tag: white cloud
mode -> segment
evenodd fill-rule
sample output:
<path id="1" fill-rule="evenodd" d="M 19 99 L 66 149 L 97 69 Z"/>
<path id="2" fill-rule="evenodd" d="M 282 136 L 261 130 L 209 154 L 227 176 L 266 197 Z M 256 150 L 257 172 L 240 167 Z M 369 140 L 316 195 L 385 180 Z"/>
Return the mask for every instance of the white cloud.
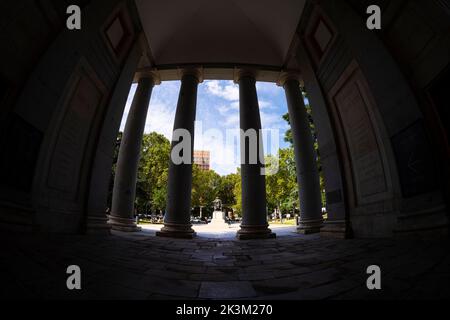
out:
<path id="1" fill-rule="evenodd" d="M 288 127 L 288 126 L 287 122 L 283 120 L 279 114 L 275 113 L 271 113 L 261 112 L 261 118 L 262 128 L 265 129 L 277 129 L 284 132 Z"/>
<path id="2" fill-rule="evenodd" d="M 163 135 L 170 140 L 171 139 L 175 112 L 180 84 L 179 81 L 167 81 L 169 82 L 164 82 L 159 86 L 155 86 L 153 89 L 145 126 L 144 132 L 147 133 L 155 131 Z M 125 126 L 126 121 L 136 89 L 136 84 L 133 84 L 130 91 L 125 108 L 124 114 L 121 123 L 120 130 L 123 131 Z"/>
<path id="3" fill-rule="evenodd" d="M 218 80 L 213 80 L 209 81 L 205 81 L 205 84 L 208 92 L 213 95 L 230 101 L 235 101 L 239 100 L 239 88 L 237 85 L 230 82 L 229 84 L 223 84 Z"/>
<path id="4" fill-rule="evenodd" d="M 226 116 L 224 121 L 224 125 L 228 127 L 235 127 L 239 128 L 239 114 L 230 114 Z"/>
<path id="5" fill-rule="evenodd" d="M 217 112 L 218 110 L 220 114 L 224 115 L 230 110 L 231 110 L 230 106 L 228 105 L 221 105 L 217 107 Z"/>
<path id="6" fill-rule="evenodd" d="M 157 103 L 155 104 L 150 104 L 149 110 L 147 116 L 145 127 L 145 133 L 156 132 L 162 134 L 171 141 L 174 120 L 175 114 L 175 110 L 163 103 Z"/>
<path id="7" fill-rule="evenodd" d="M 220 105 L 217 109 L 221 115 L 226 116 L 233 114 L 238 114 L 239 110 L 239 103 L 237 102 L 232 102 L 232 103 L 225 105 Z"/>
<path id="8" fill-rule="evenodd" d="M 257 92 L 262 94 L 267 95 L 275 96 L 281 93 L 283 89 L 275 84 L 276 83 L 262 82 L 256 82 L 256 84 Z"/>
<path id="9" fill-rule="evenodd" d="M 273 109 L 277 108 L 269 101 L 265 100 L 259 100 L 258 103 L 260 110 L 265 109 Z"/>
<path id="10" fill-rule="evenodd" d="M 209 150 L 211 154 L 211 168 L 222 175 L 236 172 L 236 168 L 240 166 L 239 147 L 239 139 L 231 143 L 226 143 L 226 129 L 239 129 L 239 91 L 238 86 L 226 81 L 205 81 L 205 87 L 199 91 L 197 107 L 197 119 L 202 120 L 205 128 L 203 129 L 201 123 L 196 122 L 195 145 L 195 150 Z M 174 119 L 180 86 L 180 81 L 170 81 L 154 87 L 145 126 L 145 133 L 156 131 L 171 139 Z M 280 100 L 282 89 L 272 84 L 263 84 L 257 83 L 259 98 L 259 102 L 262 128 L 279 130 L 281 139 L 288 126 L 286 122 L 281 118 L 281 114 L 285 108 Z M 122 131 L 137 87 L 133 84 L 129 94 L 121 126 Z M 200 134 L 201 130 L 206 130 L 206 134 Z M 265 151 L 269 150 L 269 145 L 265 145 Z"/>

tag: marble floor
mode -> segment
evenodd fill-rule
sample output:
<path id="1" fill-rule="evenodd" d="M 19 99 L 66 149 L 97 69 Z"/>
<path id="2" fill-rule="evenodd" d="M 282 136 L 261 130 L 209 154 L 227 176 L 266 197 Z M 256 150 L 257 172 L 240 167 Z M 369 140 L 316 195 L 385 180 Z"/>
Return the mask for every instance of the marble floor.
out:
<path id="1" fill-rule="evenodd" d="M 171 239 L 152 236 L 152 229 L 132 234 L 115 232 L 110 236 L 83 236 L 48 234 L 37 235 L 1 232 L 0 237 L 0 273 L 1 277 L 0 298 L 115 299 L 264 299 L 268 300 L 319 299 L 387 299 L 450 298 L 450 253 L 448 241 L 432 241 L 396 239 L 362 239 L 342 240 L 324 239 L 316 235 L 300 235 L 287 231 L 280 233 L 278 239 L 238 241 L 232 237 L 212 238 L 204 235 L 192 240 Z M 382 289 L 373 291 L 366 289 L 367 267 L 375 264 L 381 268 Z M 66 270 L 69 265 L 78 265 L 81 269 L 81 290 L 68 290 L 66 286 L 67 275 Z"/>

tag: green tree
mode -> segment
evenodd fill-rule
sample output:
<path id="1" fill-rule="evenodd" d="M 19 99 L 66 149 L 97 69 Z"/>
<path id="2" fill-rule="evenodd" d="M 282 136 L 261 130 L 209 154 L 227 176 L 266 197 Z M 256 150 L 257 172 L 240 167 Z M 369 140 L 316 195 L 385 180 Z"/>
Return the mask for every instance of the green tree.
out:
<path id="1" fill-rule="evenodd" d="M 218 195 L 221 177 L 215 171 L 211 170 L 201 170 L 195 163 L 193 166 L 192 189 L 192 206 L 197 207 L 201 207 L 210 206 L 213 201 Z"/>
<path id="2" fill-rule="evenodd" d="M 136 204 L 139 211 L 156 210 L 164 210 L 166 205 L 167 191 L 167 185 L 170 149 L 170 141 L 162 135 L 155 132 L 148 134 L 144 134 L 141 149 L 141 156 L 138 171 L 138 177 L 136 191 Z"/>
<path id="3" fill-rule="evenodd" d="M 237 172 L 237 173 L 234 177 L 234 183 L 233 192 L 235 200 L 235 204 L 232 207 L 236 215 L 242 215 L 242 194 L 241 175 L 241 171 L 238 167 Z"/>
<path id="4" fill-rule="evenodd" d="M 298 206 L 298 196 L 296 179 L 294 155 L 292 147 L 284 149 L 280 149 L 278 152 L 278 161 L 274 156 L 270 155 L 266 157 L 266 167 L 277 165 L 278 169 L 275 174 L 267 175 L 266 178 L 266 194 L 269 213 L 276 209 L 280 210 L 282 212 L 287 212 Z"/>
<path id="5" fill-rule="evenodd" d="M 302 91 L 302 93 L 304 97 L 305 107 L 306 109 L 310 127 L 311 133 L 314 138 L 315 143 L 314 143 L 316 150 L 318 149 L 316 133 L 314 122 L 312 116 L 312 109 L 307 99 L 306 93 Z M 292 132 L 290 128 L 286 130 L 284 140 L 292 145 L 293 145 L 293 141 Z M 290 125 L 289 113 L 287 113 L 282 116 L 282 118 Z"/>
<path id="6" fill-rule="evenodd" d="M 237 180 L 240 180 L 240 176 L 237 174 L 229 174 L 221 177 L 220 182 L 218 188 L 218 194 L 217 192 L 218 197 L 222 200 L 223 205 L 229 207 L 233 207 L 236 203 L 236 197 L 234 193 L 235 183 L 236 185 Z"/>
<path id="7" fill-rule="evenodd" d="M 115 142 L 113 158 L 113 163 L 111 171 L 110 181 L 109 185 L 108 196 L 107 204 L 109 209 L 111 208 L 113 191 L 114 182 L 117 163 L 120 146 L 123 134 L 122 132 L 119 132 Z"/>
<path id="8" fill-rule="evenodd" d="M 292 145 L 293 145 L 293 141 L 292 132 L 291 128 L 289 127 L 290 128 L 286 130 L 284 138 L 284 141 L 290 143 Z M 289 113 L 287 113 L 283 115 L 282 118 L 290 125 Z"/>
<path id="9" fill-rule="evenodd" d="M 312 116 L 312 109 L 307 99 L 307 94 L 303 91 L 302 93 L 305 99 L 305 106 L 308 116 L 311 133 L 313 137 L 314 141 L 313 145 L 317 156 L 317 159 L 316 159 L 319 172 L 320 183 L 320 187 L 321 191 L 326 190 L 325 189 L 325 182 L 323 173 L 320 159 L 320 155 L 317 138 L 315 125 Z M 292 133 L 291 129 L 288 129 L 285 134 L 284 140 L 290 143 L 291 147 L 293 146 L 293 140 Z M 285 121 L 290 125 L 289 116 L 288 112 L 282 116 Z M 326 200 L 325 193 L 321 192 L 322 198 L 322 203 L 324 207 L 326 204 Z"/>

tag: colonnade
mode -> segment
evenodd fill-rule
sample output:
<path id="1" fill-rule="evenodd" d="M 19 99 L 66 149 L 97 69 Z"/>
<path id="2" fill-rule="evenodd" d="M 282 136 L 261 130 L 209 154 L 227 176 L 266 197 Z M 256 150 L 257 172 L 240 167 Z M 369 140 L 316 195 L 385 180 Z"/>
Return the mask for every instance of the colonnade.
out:
<path id="1" fill-rule="evenodd" d="M 173 130 L 183 129 L 190 134 L 190 159 L 187 163 L 176 161 L 170 156 L 167 204 L 163 228 L 156 234 L 160 236 L 179 238 L 193 238 L 195 234 L 190 221 L 191 213 L 192 166 L 194 138 L 194 127 L 198 85 L 202 80 L 200 71 L 196 69 L 186 69 L 182 71 L 181 84 Z M 112 206 L 109 222 L 114 230 L 135 231 L 139 230 L 134 219 L 134 204 L 138 164 L 140 156 L 140 150 L 151 93 L 155 82 L 151 75 L 144 75 L 139 79 L 137 88 L 126 123 L 120 148 L 114 185 Z M 315 151 L 313 147 L 313 140 L 298 78 L 296 74 L 284 76 L 279 84 L 283 86 L 286 96 L 290 121 L 293 135 L 295 159 L 297 171 L 297 180 L 299 185 L 300 217 L 298 231 L 304 233 L 318 232 L 322 226 L 321 197 Z M 259 156 L 256 161 L 250 161 L 250 151 L 252 147 L 258 154 L 263 154 L 262 139 L 256 139 L 256 146 L 251 146 L 252 140 L 241 134 L 241 162 L 242 196 L 242 222 L 237 235 L 237 239 L 255 239 L 272 238 L 276 235 L 268 228 L 267 215 L 264 164 Z M 261 126 L 260 114 L 256 89 L 256 76 L 252 70 L 241 70 L 234 81 L 239 84 L 239 104 L 240 126 L 242 132 L 253 130 L 259 133 Z M 172 150 L 180 141 L 172 141 Z"/>

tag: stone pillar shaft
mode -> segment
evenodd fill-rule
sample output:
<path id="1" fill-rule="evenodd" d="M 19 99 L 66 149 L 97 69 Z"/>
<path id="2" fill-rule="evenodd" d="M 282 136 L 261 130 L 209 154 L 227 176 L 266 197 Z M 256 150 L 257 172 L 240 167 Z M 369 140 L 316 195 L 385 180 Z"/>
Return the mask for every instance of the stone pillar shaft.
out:
<path id="1" fill-rule="evenodd" d="M 190 133 L 190 162 L 178 164 L 174 163 L 171 150 L 171 158 L 169 166 L 167 205 L 164 220 L 164 227 L 156 234 L 159 236 L 181 238 L 191 238 L 195 236 L 190 220 L 191 211 L 192 173 L 193 150 L 194 142 L 194 126 L 196 111 L 197 93 L 199 78 L 196 74 L 190 73 L 185 73 L 182 78 L 180 90 L 176 112 L 174 126 L 174 132 L 178 129 L 183 129 Z M 172 150 L 180 141 L 172 141 Z"/>
<path id="2" fill-rule="evenodd" d="M 319 175 L 316 160 L 316 156 L 313 144 L 313 137 L 310 128 L 308 117 L 304 103 L 298 80 L 294 79 L 288 79 L 284 84 L 294 145 L 294 150 L 296 165 L 297 180 L 299 189 L 300 211 L 300 222 L 298 231 L 304 233 L 310 233 L 319 232 L 323 222 L 321 209 L 322 207 Z"/>
<path id="3" fill-rule="evenodd" d="M 239 82 L 240 114 L 241 142 L 241 172 L 242 194 L 242 222 L 241 227 L 237 234 L 238 239 L 272 238 L 276 235 L 268 228 L 267 217 L 265 178 L 263 171 L 264 163 L 260 157 L 263 153 L 262 139 L 260 139 L 261 122 L 260 117 L 255 78 L 253 76 L 245 74 L 240 77 Z M 252 130 L 256 135 L 256 141 L 246 137 L 246 133 L 250 133 Z M 256 148 L 250 144 L 256 142 Z M 256 151 L 256 155 L 251 153 Z M 256 164 L 252 159 L 256 159 Z"/>
<path id="4" fill-rule="evenodd" d="M 154 83 L 153 79 L 149 77 L 143 77 L 139 80 L 137 88 L 127 119 L 120 147 L 114 183 L 112 205 L 109 221 L 113 229 L 124 231 L 138 231 L 141 229 L 136 226 L 134 216 L 134 203 L 135 199 L 137 175 L 141 146 L 145 125 L 151 94 Z"/>

